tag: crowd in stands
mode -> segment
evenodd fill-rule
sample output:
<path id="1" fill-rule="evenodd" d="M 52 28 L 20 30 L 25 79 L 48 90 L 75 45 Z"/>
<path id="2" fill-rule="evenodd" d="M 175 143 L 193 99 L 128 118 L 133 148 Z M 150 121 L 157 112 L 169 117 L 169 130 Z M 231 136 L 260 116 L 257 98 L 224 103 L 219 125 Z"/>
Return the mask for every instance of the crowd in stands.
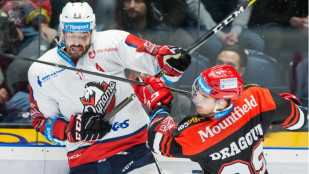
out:
<path id="1" fill-rule="evenodd" d="M 50 49 L 56 46 L 55 40 L 58 36 L 59 14 L 67 2 L 88 2 L 95 11 L 98 31 L 113 29 L 124 30 L 157 44 L 168 44 L 187 48 L 198 38 L 209 31 L 218 23 L 242 4 L 245 0 L 161 0 L 35 0 L 2 0 L 0 6 L 0 123 L 15 122 L 30 123 L 29 110 L 29 92 L 27 72 L 32 63 L 6 57 L 7 54 L 27 58 L 36 59 Z M 308 106 L 308 75 L 303 73 L 308 71 L 308 0 L 262 0 L 256 2 L 243 13 L 211 38 L 192 54 L 193 61 L 189 77 L 184 74 L 184 78 L 197 77 L 200 72 L 197 69 L 197 64 L 206 68 L 218 64 L 228 64 L 234 66 L 241 75 L 245 75 L 247 63 L 250 59 L 250 51 L 254 51 L 263 56 L 269 56 L 277 62 L 281 76 L 280 84 L 286 92 L 290 92 L 302 99 L 304 105 Z M 190 113 L 191 100 L 186 97 L 175 95 L 177 106 L 173 108 L 173 112 L 180 114 Z M 181 88 L 182 83 L 187 83 L 186 79 L 182 79 L 172 87 Z M 129 73 L 131 77 L 141 75 L 138 73 Z M 258 78 L 266 78 L 261 76 Z"/>

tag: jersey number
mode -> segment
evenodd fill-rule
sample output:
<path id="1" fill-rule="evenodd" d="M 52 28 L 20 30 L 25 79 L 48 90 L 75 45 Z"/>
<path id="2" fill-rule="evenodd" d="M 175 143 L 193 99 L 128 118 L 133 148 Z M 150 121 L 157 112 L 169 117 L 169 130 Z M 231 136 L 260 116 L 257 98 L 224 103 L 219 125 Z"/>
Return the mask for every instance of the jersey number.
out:
<path id="1" fill-rule="evenodd" d="M 263 174 L 265 173 L 266 169 L 266 163 L 265 159 L 263 155 L 263 140 L 261 140 L 253 149 L 251 165 L 253 166 L 253 168 L 256 172 L 253 173 Z M 234 162 L 224 164 L 221 168 L 219 172 L 221 174 L 229 174 L 233 173 L 244 174 L 253 174 L 252 169 L 251 171 L 250 164 L 247 162 L 246 162 L 239 160 L 232 161 Z"/>

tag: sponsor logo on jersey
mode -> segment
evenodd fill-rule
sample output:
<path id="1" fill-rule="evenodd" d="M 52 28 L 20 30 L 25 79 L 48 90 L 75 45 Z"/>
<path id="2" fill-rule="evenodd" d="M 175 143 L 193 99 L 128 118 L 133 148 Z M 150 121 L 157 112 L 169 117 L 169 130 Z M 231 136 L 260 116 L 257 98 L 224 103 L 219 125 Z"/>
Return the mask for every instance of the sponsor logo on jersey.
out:
<path id="1" fill-rule="evenodd" d="M 240 153 L 242 151 L 248 148 L 254 144 L 254 141 L 258 141 L 260 136 L 261 138 L 263 135 L 263 131 L 261 125 L 262 124 L 259 124 L 253 128 L 248 132 L 243 135 L 245 136 L 242 136 L 236 141 L 231 142 L 229 146 L 225 147 L 221 150 L 217 152 L 215 152 L 209 155 L 213 161 L 216 160 L 228 158 Z"/>
<path id="2" fill-rule="evenodd" d="M 91 59 L 94 59 L 96 55 L 96 51 L 94 49 L 93 51 L 89 51 L 88 53 L 88 57 Z"/>
<path id="3" fill-rule="evenodd" d="M 48 127 L 46 129 L 46 134 L 45 132 L 46 138 L 50 141 L 54 140 L 53 139 L 52 132 L 52 128 Z"/>
<path id="4" fill-rule="evenodd" d="M 90 22 L 75 22 L 69 23 L 67 22 L 63 24 L 64 26 L 64 32 L 85 32 L 90 31 Z"/>
<path id="5" fill-rule="evenodd" d="M 256 101 L 252 94 L 250 97 L 250 101 L 246 98 L 245 97 L 244 102 L 246 103 L 241 106 L 236 106 L 234 107 L 232 112 L 228 115 L 220 122 L 216 125 L 211 127 L 209 126 L 206 127 L 205 130 L 202 130 L 198 131 L 198 135 L 199 134 L 202 141 L 203 142 L 205 142 L 207 138 L 215 136 L 215 135 L 220 133 L 222 130 L 226 129 L 233 124 L 253 108 L 258 106 Z"/>
<path id="6" fill-rule="evenodd" d="M 183 123 L 178 126 L 178 131 L 180 131 L 188 127 L 192 124 L 196 123 L 201 122 L 201 121 L 207 119 L 204 117 L 192 117 L 191 119 Z"/>
<path id="7" fill-rule="evenodd" d="M 82 154 L 77 154 L 73 155 L 69 157 L 68 156 L 68 160 L 76 159 L 80 157 Z"/>
<path id="8" fill-rule="evenodd" d="M 37 76 L 37 82 L 40 87 L 42 87 L 43 83 L 55 77 L 57 77 L 57 75 L 65 70 L 63 67 L 62 69 L 60 69 L 54 72 L 44 76 L 42 78 L 39 76 Z"/>
<path id="9" fill-rule="evenodd" d="M 108 52 L 113 52 L 114 51 L 115 52 L 119 50 L 116 48 L 101 48 L 103 49 L 99 49 L 88 52 L 88 56 L 90 59 L 94 59 L 96 55 L 101 53 Z"/>
<path id="10" fill-rule="evenodd" d="M 120 129 L 124 129 L 128 127 L 129 127 L 129 119 L 126 120 L 122 122 L 122 123 L 117 121 L 117 122 L 114 123 L 112 127 L 113 132 L 114 131 L 118 131 Z"/>
<path id="11" fill-rule="evenodd" d="M 115 104 L 116 83 L 117 82 L 111 81 L 109 83 L 103 82 L 102 83 L 98 82 L 90 82 L 85 85 L 85 88 L 84 97 L 79 98 L 84 106 L 84 108 L 83 112 L 86 113 L 99 113 L 104 115 L 114 108 Z"/>
<path id="12" fill-rule="evenodd" d="M 98 49 L 97 51 L 98 55 L 100 53 L 109 52 L 113 52 L 114 51 L 115 52 L 119 50 L 116 48 L 104 48 L 102 49 Z"/>

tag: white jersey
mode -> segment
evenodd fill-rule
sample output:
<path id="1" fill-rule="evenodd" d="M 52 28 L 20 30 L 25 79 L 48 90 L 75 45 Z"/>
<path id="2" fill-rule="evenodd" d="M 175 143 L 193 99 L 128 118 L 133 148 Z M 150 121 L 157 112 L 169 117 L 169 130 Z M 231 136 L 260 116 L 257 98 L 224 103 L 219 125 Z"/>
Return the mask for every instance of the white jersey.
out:
<path id="1" fill-rule="evenodd" d="M 111 79 L 38 63 L 33 63 L 28 72 L 28 76 L 31 87 L 31 112 L 33 124 L 37 131 L 41 132 L 48 139 L 59 144 L 65 144 L 68 151 L 69 166 L 72 167 L 82 164 L 100 160 L 112 156 L 137 144 L 145 143 L 147 140 L 147 128 L 148 118 L 139 101 L 135 99 L 116 114 L 110 121 L 112 127 L 111 131 L 100 140 L 93 143 L 77 142 L 79 143 L 71 143 L 65 140 L 63 136 L 63 128 L 69 120 L 71 115 L 82 113 L 100 113 L 105 114 L 127 97 L 134 93 L 133 89 L 130 84 Z M 81 57 L 76 64 L 58 48 L 52 49 L 38 59 L 40 60 L 77 68 L 125 78 L 124 69 L 128 68 L 136 71 L 154 75 L 157 71 L 156 55 L 160 46 L 145 40 L 140 39 L 124 31 L 111 30 L 109 31 L 99 32 L 95 33 L 93 43 L 86 54 Z"/>

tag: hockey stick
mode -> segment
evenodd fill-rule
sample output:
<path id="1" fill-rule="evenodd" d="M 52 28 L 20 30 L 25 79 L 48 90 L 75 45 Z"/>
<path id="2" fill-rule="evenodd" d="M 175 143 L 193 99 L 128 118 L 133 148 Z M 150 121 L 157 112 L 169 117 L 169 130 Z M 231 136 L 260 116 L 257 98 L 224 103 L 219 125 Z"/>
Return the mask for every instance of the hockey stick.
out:
<path id="1" fill-rule="evenodd" d="M 91 71 L 76 68 L 63 65 L 50 62 L 43 61 L 35 59 L 18 57 L 16 56 L 8 55 L 1 52 L 0 51 L 0 55 L 12 59 L 22 60 L 27 61 L 39 63 L 56 67 L 58 67 L 73 71 L 88 74 L 94 75 L 107 78 L 124 82 L 129 82 L 127 83 L 142 85 L 147 85 L 143 82 L 142 82 L 125 78 L 109 75 Z M 174 88 L 169 88 L 171 91 L 185 94 L 189 94 L 191 92 L 183 90 Z"/>
<path id="2" fill-rule="evenodd" d="M 228 16 L 222 20 L 215 26 L 212 28 L 206 33 L 201 37 L 198 39 L 187 48 L 185 53 L 190 54 L 191 54 L 203 44 L 212 36 L 215 34 L 232 21 L 243 12 L 245 11 L 245 9 L 252 5 L 256 0 L 246 0 L 246 1 L 242 3 L 240 7 L 233 12 Z"/>
<path id="3" fill-rule="evenodd" d="M 232 21 L 243 12 L 244 12 L 246 8 L 252 5 L 256 0 L 246 0 L 241 6 L 224 19 L 215 26 L 208 32 L 198 39 L 188 47 L 185 51 L 183 55 L 187 54 L 191 54 L 203 44 L 212 36 L 222 29 L 222 28 L 228 24 Z M 132 101 L 136 95 L 135 94 L 131 94 L 130 96 L 125 99 L 121 102 L 107 114 L 105 115 L 104 120 L 107 121 L 117 113 L 124 107 Z M 160 77 L 165 74 L 165 70 L 163 69 L 158 73 L 157 73 L 156 77 Z"/>
<path id="4" fill-rule="evenodd" d="M 131 102 L 135 98 L 136 94 L 134 93 L 132 94 L 128 97 L 123 100 L 115 107 L 108 113 L 104 116 L 103 120 L 105 121 L 109 121 L 111 117 L 112 117 L 117 113 L 124 107 Z M 160 70 L 155 76 L 155 77 L 159 78 L 163 76 L 166 72 L 164 69 Z"/>
<path id="5" fill-rule="evenodd" d="M 208 32 L 198 39 L 193 43 L 186 49 L 185 50 L 184 54 L 191 54 L 210 38 L 213 35 L 219 31 L 236 17 L 240 14 L 248 7 L 252 5 L 256 0 L 247 0 L 235 11 L 215 26 Z M 145 85 L 145 83 L 115 76 L 108 75 L 96 72 L 88 71 L 89 70 L 80 69 L 50 62 L 41 61 L 36 59 L 25 58 L 14 56 L 8 55 L 0 52 L 0 55 L 13 59 L 16 59 L 28 61 L 35 62 L 48 65 L 62 68 L 66 69 L 83 73 L 90 74 L 103 77 L 121 81 L 130 83 L 132 84 Z M 186 94 L 190 92 L 178 89 L 170 88 L 173 92 L 178 92 Z"/>

